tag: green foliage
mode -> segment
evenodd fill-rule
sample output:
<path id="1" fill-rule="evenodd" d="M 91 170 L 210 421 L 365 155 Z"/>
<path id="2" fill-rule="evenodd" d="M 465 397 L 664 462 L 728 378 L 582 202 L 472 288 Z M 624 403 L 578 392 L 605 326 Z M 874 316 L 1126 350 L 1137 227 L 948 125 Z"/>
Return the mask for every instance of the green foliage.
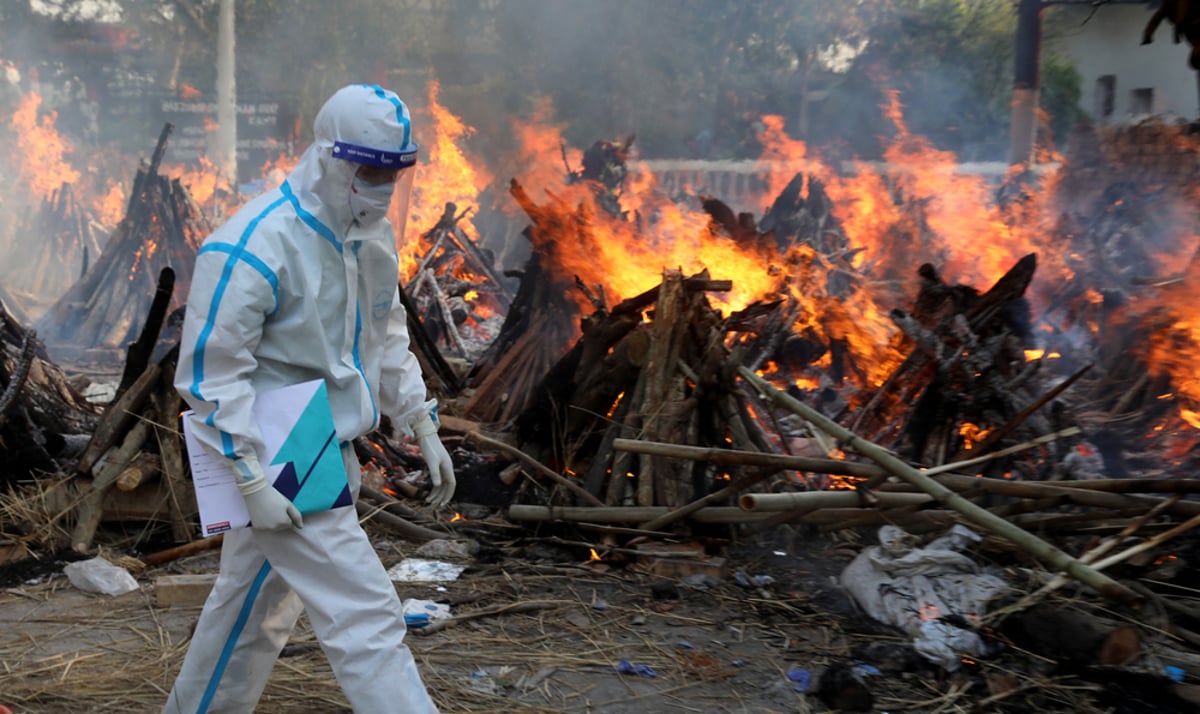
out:
<path id="1" fill-rule="evenodd" d="M 1048 135 L 1043 137 L 1041 143 L 1057 147 L 1062 150 L 1071 131 L 1081 122 L 1087 121 L 1087 114 L 1080 105 L 1082 94 L 1082 76 L 1069 60 L 1053 55 L 1044 55 L 1041 64 L 1041 79 L 1040 102 L 1042 108 L 1049 118 Z"/>

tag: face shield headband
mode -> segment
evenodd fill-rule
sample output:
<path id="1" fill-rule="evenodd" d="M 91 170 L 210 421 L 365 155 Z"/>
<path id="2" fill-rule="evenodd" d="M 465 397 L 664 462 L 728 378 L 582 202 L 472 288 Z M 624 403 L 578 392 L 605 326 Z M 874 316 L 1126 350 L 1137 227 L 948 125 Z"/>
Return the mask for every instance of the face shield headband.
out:
<path id="1" fill-rule="evenodd" d="M 366 147 L 346 142 L 337 141 L 333 143 L 332 156 L 336 158 L 382 168 L 401 169 L 413 166 L 417 160 L 418 146 L 411 142 L 401 151 L 390 151 Z"/>

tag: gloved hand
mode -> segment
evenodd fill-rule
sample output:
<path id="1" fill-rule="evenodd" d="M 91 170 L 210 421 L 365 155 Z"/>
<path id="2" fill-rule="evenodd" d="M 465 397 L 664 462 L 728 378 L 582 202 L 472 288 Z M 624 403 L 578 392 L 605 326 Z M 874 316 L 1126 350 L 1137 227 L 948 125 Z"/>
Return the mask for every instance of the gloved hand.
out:
<path id="1" fill-rule="evenodd" d="M 237 486 L 242 495 L 248 510 L 252 527 L 261 530 L 282 530 L 292 527 L 299 528 L 303 526 L 301 515 L 292 502 L 268 483 L 264 472 L 257 458 L 247 457 L 234 462 L 235 469 L 239 475 Z"/>
<path id="2" fill-rule="evenodd" d="M 437 436 L 438 427 L 433 421 L 431 417 L 427 415 L 414 424 L 413 429 L 422 455 L 428 467 L 433 487 L 427 501 L 436 508 L 446 505 L 454 495 L 456 482 L 451 459 L 445 447 Z"/>

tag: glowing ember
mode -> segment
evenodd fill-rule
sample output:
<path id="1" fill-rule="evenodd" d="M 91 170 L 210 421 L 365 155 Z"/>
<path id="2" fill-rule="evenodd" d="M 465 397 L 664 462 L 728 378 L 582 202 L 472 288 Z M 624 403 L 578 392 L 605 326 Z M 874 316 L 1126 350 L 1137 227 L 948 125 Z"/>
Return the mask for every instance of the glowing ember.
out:
<path id="1" fill-rule="evenodd" d="M 971 423 L 964 423 L 960 425 L 958 432 L 963 440 L 963 450 L 970 450 L 985 438 L 990 431 L 986 429 L 981 429 L 978 425 Z"/>

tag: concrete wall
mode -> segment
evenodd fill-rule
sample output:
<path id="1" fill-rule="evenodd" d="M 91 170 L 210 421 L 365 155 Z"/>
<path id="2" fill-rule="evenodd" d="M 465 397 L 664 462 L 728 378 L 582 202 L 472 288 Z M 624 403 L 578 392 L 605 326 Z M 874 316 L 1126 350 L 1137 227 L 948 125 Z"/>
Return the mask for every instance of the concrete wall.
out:
<path id="1" fill-rule="evenodd" d="M 1083 77 L 1081 106 L 1100 124 L 1119 124 L 1139 121 L 1150 115 L 1165 115 L 1192 119 L 1200 115 L 1200 93 L 1198 89 L 1198 74 L 1186 64 L 1190 48 L 1186 41 L 1174 45 L 1172 38 L 1174 27 L 1166 20 L 1159 26 L 1152 45 L 1140 45 L 1143 28 L 1152 15 L 1152 7 L 1148 5 L 1107 5 L 1096 8 L 1057 6 L 1054 13 L 1069 29 L 1059 37 L 1047 32 L 1044 41 L 1044 50 L 1054 50 L 1073 59 Z M 1101 77 L 1113 77 L 1112 113 L 1105 117 L 1102 112 L 1103 96 Z M 1148 112 L 1138 111 L 1135 92 L 1152 89 L 1153 98 Z"/>

